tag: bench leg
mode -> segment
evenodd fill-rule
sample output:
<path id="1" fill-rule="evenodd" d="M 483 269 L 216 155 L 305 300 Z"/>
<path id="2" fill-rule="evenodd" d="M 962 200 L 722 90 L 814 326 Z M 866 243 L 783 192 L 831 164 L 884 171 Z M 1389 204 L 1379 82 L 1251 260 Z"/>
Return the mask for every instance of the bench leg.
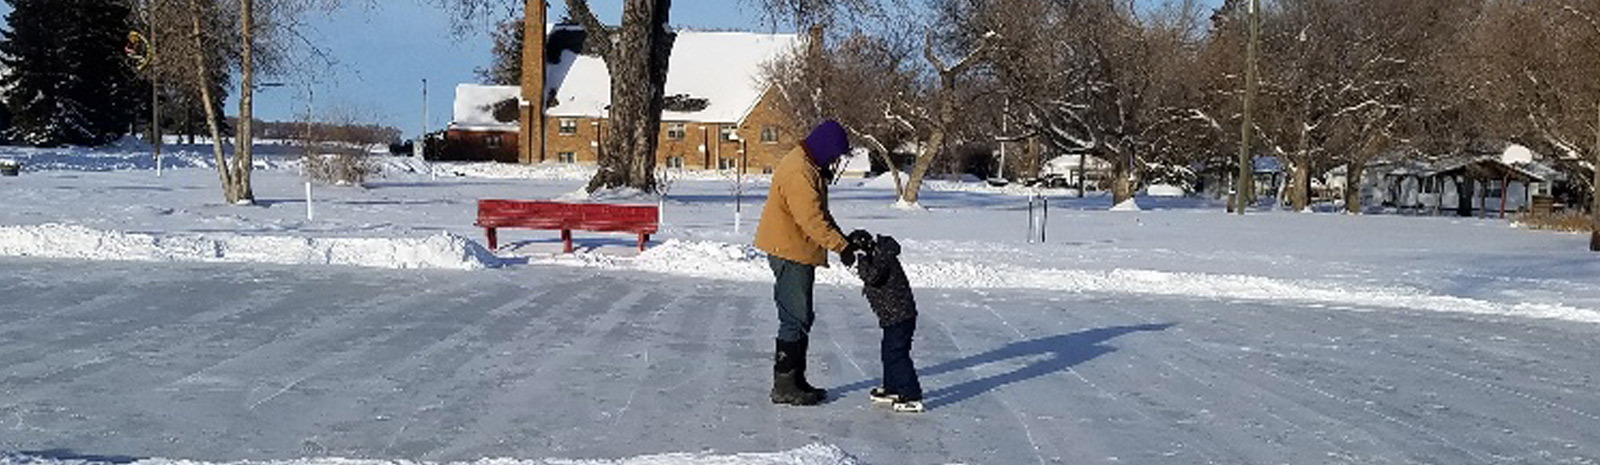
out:
<path id="1" fill-rule="evenodd" d="M 640 233 L 638 236 L 638 250 L 643 253 L 646 249 L 646 244 L 649 239 L 649 234 Z"/>
<path id="2" fill-rule="evenodd" d="M 494 251 L 498 249 L 497 232 L 495 228 L 485 228 L 489 251 Z"/>
<path id="3" fill-rule="evenodd" d="M 561 236 L 563 243 L 564 249 L 564 253 L 571 254 L 573 250 L 571 230 L 563 229 L 561 232 Z"/>

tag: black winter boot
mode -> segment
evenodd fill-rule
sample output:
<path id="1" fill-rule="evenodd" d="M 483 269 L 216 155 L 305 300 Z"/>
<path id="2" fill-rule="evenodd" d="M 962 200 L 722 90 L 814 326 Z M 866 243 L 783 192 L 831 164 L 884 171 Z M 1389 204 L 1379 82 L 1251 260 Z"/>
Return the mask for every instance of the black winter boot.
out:
<path id="1" fill-rule="evenodd" d="M 800 389 L 809 393 L 813 393 L 825 399 L 827 394 L 825 389 L 818 388 L 810 384 L 806 377 L 806 372 L 808 368 L 808 363 L 809 337 L 804 337 L 797 342 L 798 375 L 797 378 L 797 384 Z"/>
<path id="2" fill-rule="evenodd" d="M 777 340 L 774 362 L 774 376 L 773 387 L 770 394 L 771 401 L 776 404 L 784 404 L 804 406 L 817 405 L 824 399 L 822 395 L 802 390 L 799 384 L 800 371 L 799 362 L 803 357 L 799 352 L 798 343 Z"/>

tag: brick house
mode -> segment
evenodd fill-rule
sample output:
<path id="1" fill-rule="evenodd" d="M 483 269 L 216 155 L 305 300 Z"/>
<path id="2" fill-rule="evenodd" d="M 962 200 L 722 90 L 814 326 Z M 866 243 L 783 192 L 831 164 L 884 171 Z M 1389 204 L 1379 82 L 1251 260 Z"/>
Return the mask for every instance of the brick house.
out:
<path id="1" fill-rule="evenodd" d="M 767 172 L 798 140 L 775 100 L 777 93 L 760 81 L 761 66 L 800 45 L 801 41 L 793 34 L 679 31 L 671 57 L 665 91 L 667 100 L 658 137 L 657 166 L 690 169 L 734 169 L 742 166 L 751 172 Z M 582 54 L 583 30 L 575 25 L 550 25 L 547 35 L 534 34 L 531 49 L 545 52 L 536 62 L 546 66 L 524 68 L 524 82 L 546 90 L 542 95 L 521 92 L 528 86 L 487 86 L 463 84 L 457 88 L 453 120 L 446 134 L 445 159 L 537 163 L 596 164 L 604 131 L 611 129 L 605 119 L 610 97 L 610 77 L 601 58 Z M 530 114 L 531 98 L 545 100 L 543 115 Z M 524 127 L 543 127 L 524 138 Z"/>

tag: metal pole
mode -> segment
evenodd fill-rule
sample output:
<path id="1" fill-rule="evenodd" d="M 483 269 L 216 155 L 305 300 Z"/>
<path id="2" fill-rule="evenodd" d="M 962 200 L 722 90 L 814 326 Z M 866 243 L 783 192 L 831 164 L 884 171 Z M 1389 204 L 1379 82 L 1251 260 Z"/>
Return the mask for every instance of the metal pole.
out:
<path id="1" fill-rule="evenodd" d="M 1241 126 L 1241 142 L 1238 163 L 1238 175 L 1235 199 L 1235 213 L 1243 215 L 1253 193 L 1250 178 L 1254 172 L 1250 154 L 1253 121 L 1252 114 L 1255 95 L 1257 91 L 1257 71 L 1256 60 L 1259 29 L 1258 19 L 1259 11 L 1259 0 L 1251 0 L 1249 4 L 1249 35 L 1247 47 L 1246 78 L 1246 91 L 1243 102 L 1243 116 Z"/>
<path id="2" fill-rule="evenodd" d="M 314 220 L 313 197 L 313 189 L 312 182 L 308 179 L 304 184 L 306 204 L 306 220 L 309 222 Z"/>
<path id="3" fill-rule="evenodd" d="M 1000 141 L 1000 155 L 999 164 L 996 177 L 1005 179 L 1004 172 L 1006 156 L 1006 150 L 1007 144 L 1005 140 Z M 1004 103 L 1002 115 L 1002 134 L 1009 137 L 1009 127 L 1008 123 L 1009 107 L 1009 97 L 1007 97 Z"/>
<path id="4" fill-rule="evenodd" d="M 428 126 L 428 91 L 427 78 L 422 78 L 422 123 L 420 127 L 420 132 L 415 145 L 418 155 L 425 159 L 426 153 L 426 146 L 425 148 Z"/>
<path id="5" fill-rule="evenodd" d="M 155 15 L 153 11 L 153 1 L 147 0 L 145 4 L 145 11 L 148 36 L 146 40 L 149 45 L 146 67 L 149 71 L 151 86 L 151 140 L 156 167 L 157 176 L 162 177 L 162 139 L 159 94 L 159 75 L 156 71 L 157 49 Z"/>

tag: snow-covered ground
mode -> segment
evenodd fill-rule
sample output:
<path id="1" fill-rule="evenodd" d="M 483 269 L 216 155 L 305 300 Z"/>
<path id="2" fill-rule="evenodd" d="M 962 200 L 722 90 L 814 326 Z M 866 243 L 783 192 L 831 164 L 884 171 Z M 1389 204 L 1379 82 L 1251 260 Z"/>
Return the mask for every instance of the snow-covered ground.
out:
<path id="1" fill-rule="evenodd" d="M 922 210 L 895 209 L 891 180 L 841 180 L 831 199 L 840 224 L 898 236 L 924 312 L 916 353 L 933 408 L 921 417 L 896 416 L 864 405 L 876 371 L 876 329 L 850 275 L 837 267 L 820 273 L 817 379 L 844 397 L 817 409 L 776 409 L 765 402 L 773 320 L 765 258 L 748 245 L 765 195 L 765 178 L 749 178 L 741 196 L 725 173 L 678 173 L 664 202 L 664 229 L 641 255 L 628 236 L 577 232 L 578 254 L 561 256 L 555 232 L 502 230 L 502 250 L 487 251 L 473 222 L 477 198 L 559 199 L 579 189 L 589 172 L 579 167 L 438 164 L 383 158 L 387 174 L 365 188 L 316 186 L 308 221 L 304 186 L 289 155 L 266 157 L 256 175 L 257 206 L 225 206 L 204 158 L 157 177 L 137 148 L 104 151 L 0 149 L 0 157 L 22 161 L 23 176 L 0 178 L 0 258 L 0 378 L 0 451 L 0 464 L 64 465 L 108 457 L 360 465 L 321 457 L 449 462 L 505 457 L 504 464 L 560 463 L 558 457 L 627 464 L 752 463 L 1593 463 L 1600 458 L 1594 351 L 1600 324 L 1600 258 L 1585 252 L 1587 237 L 1520 230 L 1498 220 L 1266 212 L 1239 217 L 1196 199 L 1140 198 L 1137 207 L 1111 212 L 1109 199 L 1053 191 L 1047 244 L 1027 243 L 1027 189 L 938 182 L 923 193 Z"/>

